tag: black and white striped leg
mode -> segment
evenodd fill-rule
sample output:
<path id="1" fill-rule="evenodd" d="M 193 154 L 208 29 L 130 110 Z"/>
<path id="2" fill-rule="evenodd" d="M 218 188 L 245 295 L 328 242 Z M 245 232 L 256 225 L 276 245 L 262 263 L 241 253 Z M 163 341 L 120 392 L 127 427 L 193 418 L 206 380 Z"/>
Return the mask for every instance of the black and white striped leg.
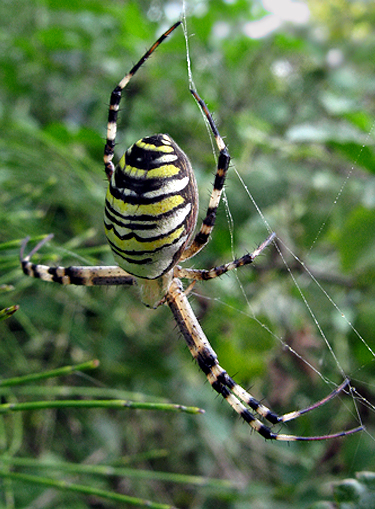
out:
<path id="1" fill-rule="evenodd" d="M 306 437 L 274 433 L 270 427 L 264 425 L 250 410 L 252 410 L 272 424 L 283 423 L 294 419 L 328 402 L 349 386 L 349 380 L 346 380 L 329 395 L 322 400 L 302 410 L 292 412 L 279 416 L 273 412 L 253 397 L 232 379 L 219 364 L 217 357 L 194 314 L 183 289 L 182 284 L 178 279 L 174 279 L 169 288 L 166 298 L 181 332 L 185 339 L 192 355 L 216 392 L 222 396 L 230 405 L 252 428 L 266 439 L 282 441 L 310 441 L 323 440 L 345 436 L 363 430 L 363 426 L 337 433 L 318 436 L 310 436 Z"/>
<path id="2" fill-rule="evenodd" d="M 179 21 L 170 28 L 159 38 L 130 71 L 120 82 L 115 88 L 111 94 L 108 118 L 107 131 L 107 137 L 104 152 L 104 160 L 105 170 L 108 180 L 110 180 L 115 168 L 112 159 L 113 159 L 117 128 L 117 119 L 122 92 L 137 71 L 151 55 L 162 42 L 182 23 Z"/>
<path id="3" fill-rule="evenodd" d="M 76 285 L 92 286 L 97 285 L 132 285 L 136 284 L 135 278 L 127 273 L 118 266 L 88 266 L 52 267 L 39 264 L 35 264 L 30 261 L 32 256 L 38 252 L 44 244 L 46 244 L 54 235 L 50 234 L 37 244 L 28 255 L 25 256 L 25 250 L 29 241 L 29 237 L 23 241 L 20 252 L 20 259 L 23 271 L 27 275 L 46 281 L 59 283 L 65 285 L 71 284 Z"/>
<path id="4" fill-rule="evenodd" d="M 238 259 L 220 266 L 209 269 L 186 269 L 180 266 L 176 266 L 174 269 L 174 273 L 175 277 L 196 280 L 209 280 L 221 276 L 227 272 L 252 263 L 255 259 L 258 256 L 262 253 L 264 249 L 270 245 L 275 238 L 275 233 L 272 233 L 256 250 L 249 254 L 247 254 Z"/>
<path id="5" fill-rule="evenodd" d="M 205 115 L 208 121 L 216 142 L 219 151 L 218 164 L 213 187 L 206 215 L 203 221 L 200 229 L 192 242 L 182 254 L 180 261 L 190 258 L 199 252 L 207 243 L 215 223 L 216 215 L 230 162 L 230 155 L 225 144 L 207 107 L 196 91 L 190 90 Z"/>

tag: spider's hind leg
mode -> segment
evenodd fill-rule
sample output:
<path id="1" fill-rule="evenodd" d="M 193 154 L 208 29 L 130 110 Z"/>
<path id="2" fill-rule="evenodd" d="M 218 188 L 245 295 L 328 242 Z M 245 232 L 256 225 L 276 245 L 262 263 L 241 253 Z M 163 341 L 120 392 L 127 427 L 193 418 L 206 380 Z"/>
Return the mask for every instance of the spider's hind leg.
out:
<path id="1" fill-rule="evenodd" d="M 276 233 L 271 233 L 267 239 L 254 251 L 228 263 L 209 269 L 195 269 L 183 268 L 179 265 L 174 267 L 174 273 L 175 277 L 188 279 L 196 281 L 213 279 L 222 275 L 230 271 L 246 265 L 252 264 L 257 256 L 261 254 L 266 247 L 273 242 L 276 236 Z"/>
<path id="2" fill-rule="evenodd" d="M 222 191 L 224 187 L 226 176 L 231 158 L 227 148 L 206 105 L 195 90 L 190 90 L 206 117 L 208 121 L 219 151 L 218 161 L 214 184 L 210 199 L 208 208 L 200 229 L 191 243 L 182 254 L 180 261 L 182 261 L 192 257 L 200 251 L 208 243 L 210 235 L 214 227 L 217 209 L 221 198 Z"/>
<path id="3" fill-rule="evenodd" d="M 159 38 L 125 76 L 115 88 L 111 94 L 107 127 L 107 135 L 104 153 L 104 160 L 105 170 L 108 180 L 110 180 L 115 169 L 113 162 L 115 143 L 116 143 L 117 123 L 117 118 L 119 110 L 122 92 L 125 88 L 131 79 L 138 70 L 157 48 L 182 22 L 178 21 L 163 34 Z"/>
<path id="4" fill-rule="evenodd" d="M 92 286 L 97 285 L 132 285 L 136 284 L 136 279 L 117 266 L 85 266 L 55 267 L 39 264 L 35 264 L 31 262 L 31 257 L 37 253 L 47 242 L 53 238 L 53 233 L 42 239 L 25 257 L 25 249 L 30 239 L 28 236 L 22 243 L 20 253 L 20 259 L 23 272 L 26 275 L 50 282 L 56 282 L 65 285 L 71 284 L 76 285 Z"/>

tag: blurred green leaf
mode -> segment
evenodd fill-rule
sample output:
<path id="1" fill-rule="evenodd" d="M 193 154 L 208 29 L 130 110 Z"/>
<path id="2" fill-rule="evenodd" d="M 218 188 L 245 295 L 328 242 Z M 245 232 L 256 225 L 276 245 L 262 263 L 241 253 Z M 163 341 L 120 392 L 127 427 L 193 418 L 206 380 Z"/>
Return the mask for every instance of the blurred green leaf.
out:
<path id="1" fill-rule="evenodd" d="M 337 246 L 340 252 L 343 269 L 348 272 L 352 271 L 366 272 L 374 270 L 375 234 L 375 210 L 368 209 L 360 206 L 352 211 L 339 232 Z"/>
<path id="2" fill-rule="evenodd" d="M 334 487 L 334 496 L 340 509 L 370 509 L 375 507 L 375 473 L 371 472 L 361 472 L 356 475 L 356 479 L 346 479 L 340 482 L 337 482 Z"/>

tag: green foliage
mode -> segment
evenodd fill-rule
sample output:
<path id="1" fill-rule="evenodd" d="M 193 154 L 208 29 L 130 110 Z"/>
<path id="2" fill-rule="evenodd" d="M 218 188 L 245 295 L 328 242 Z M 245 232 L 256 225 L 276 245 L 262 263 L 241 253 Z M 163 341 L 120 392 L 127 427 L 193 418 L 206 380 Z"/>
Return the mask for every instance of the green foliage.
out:
<path id="1" fill-rule="evenodd" d="M 355 478 L 349 478 L 335 483 L 333 487 L 333 493 L 335 502 L 320 502 L 312 505 L 309 509 L 371 509 L 375 507 L 375 474 L 372 472 L 358 472 Z"/>
<path id="2" fill-rule="evenodd" d="M 356 479 L 347 479 L 337 483 L 334 488 L 334 495 L 339 507 L 342 509 L 369 509 L 375 507 L 375 474 L 371 472 L 361 472 L 356 475 Z"/>
<path id="3" fill-rule="evenodd" d="M 359 410 L 368 431 L 333 443 L 271 444 L 252 434 L 213 393 L 181 342 L 168 309 L 149 310 L 142 306 L 134 289 L 61 287 L 24 277 L 17 258 L 21 239 L 29 235 L 36 241 L 52 231 L 56 238 L 34 258 L 41 263 L 68 265 L 114 264 L 105 242 L 102 221 L 105 182 L 102 159 L 110 90 L 162 31 L 180 16 L 171 2 L 127 2 L 13 0 L 0 2 L 0 122 L 1 126 L 0 207 L 0 309 L 20 305 L 19 310 L 1 323 L 0 366 L 2 379 L 46 371 L 96 358 L 102 363 L 92 376 L 72 374 L 63 381 L 32 385 L 28 392 L 15 387 L 3 394 L 8 402 L 27 402 L 42 398 L 61 398 L 60 387 L 95 389 L 127 391 L 127 399 L 204 407 L 204 416 L 141 411 L 129 414 L 114 410 L 51 409 L 1 417 L 0 437 L 4 468 L 15 465 L 11 473 L 38 475 L 37 464 L 47 461 L 59 466 L 48 477 L 184 508 L 225 509 L 306 507 L 327 497 L 327 485 L 362 470 L 374 470 L 374 407 L 375 267 L 374 246 L 375 175 L 373 85 L 375 44 L 372 34 L 375 6 L 363 0 L 311 1 L 308 25 L 284 24 L 266 37 L 254 40 L 245 35 L 247 24 L 267 14 L 259 1 L 187 1 L 187 23 L 194 83 L 212 111 L 229 146 L 237 172 L 279 239 L 282 253 L 344 371 L 369 405 L 345 396 L 283 428 L 285 432 L 311 436 L 355 427 Z M 281 413 L 302 407 L 327 395 L 332 387 L 307 367 L 306 360 L 327 380 L 341 382 L 343 375 L 323 340 L 279 254 L 271 248 L 254 266 L 218 280 L 196 285 L 191 301 L 222 365 L 241 383 Z M 157 52 L 128 87 L 122 106 L 117 156 L 141 136 L 167 131 L 189 155 L 198 179 L 203 217 L 216 166 L 207 132 L 198 109 L 188 92 L 185 41 L 179 30 Z M 251 250 L 268 236 L 265 225 L 232 167 L 226 189 L 233 226 L 233 247 L 225 207 L 221 206 L 215 232 L 208 247 L 190 265 L 207 269 Z M 92 498 L 6 478 L 0 492 L 1 506 L 20 509 L 39 502 L 42 507 L 92 507 Z M 80 469 L 78 481 L 61 466 L 64 464 L 121 467 L 130 463 L 134 470 L 166 473 L 172 477 L 146 479 L 111 473 L 97 477 Z M 338 307 L 337 311 L 298 260 L 303 261 Z M 300 354 L 300 358 L 284 348 L 280 339 Z M 32 465 L 15 461 L 32 460 Z"/>

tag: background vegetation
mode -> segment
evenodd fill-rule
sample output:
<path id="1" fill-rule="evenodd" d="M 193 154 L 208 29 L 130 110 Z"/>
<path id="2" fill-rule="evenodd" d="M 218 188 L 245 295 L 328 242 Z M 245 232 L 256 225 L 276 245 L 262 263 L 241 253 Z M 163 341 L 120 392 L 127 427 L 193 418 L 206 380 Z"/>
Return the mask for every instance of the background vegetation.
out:
<path id="1" fill-rule="evenodd" d="M 1 286 L 0 308 L 18 304 L 21 309 L 1 324 L 0 367 L 2 380 L 98 358 L 101 364 L 96 371 L 3 390 L 4 403 L 77 397 L 102 399 L 108 395 L 140 401 L 167 401 L 204 408 L 204 415 L 126 410 L 51 409 L 8 415 L 1 422 L 2 471 L 32 474 L 145 498 L 179 507 L 224 509 L 306 507 L 323 500 L 333 501 L 332 482 L 375 467 L 374 423 L 375 383 L 374 357 L 375 317 L 375 165 L 374 142 L 375 4 L 361 0 L 311 0 L 308 24 L 284 23 L 260 40 L 245 35 L 267 14 L 259 1 L 187 0 L 187 22 L 194 79 L 226 138 L 238 172 L 280 241 L 281 250 L 340 363 L 336 365 L 278 252 L 271 247 L 254 268 L 245 269 L 234 275 L 196 286 L 192 303 L 223 365 L 242 384 L 281 413 L 300 408 L 326 395 L 333 388 L 283 345 L 290 345 L 328 380 L 339 384 L 346 373 L 368 404 L 358 399 L 357 408 L 367 429 L 363 434 L 323 443 L 270 444 L 252 433 L 214 394 L 179 337 L 169 309 L 146 310 L 132 289 L 60 287 L 22 276 L 17 255 L 21 239 L 54 232 L 55 238 L 36 259 L 51 264 L 114 264 L 101 226 L 105 183 L 102 159 L 109 95 L 113 87 L 158 35 L 181 15 L 181 3 L 162 1 L 73 1 L 3 0 L 0 4 L 1 191 L 0 196 Z M 185 42 L 180 30 L 154 56 L 127 89 L 120 121 L 118 154 L 141 136 L 167 131 L 190 156 L 200 186 L 201 212 L 206 208 L 215 165 L 208 133 L 198 109 L 188 91 Z M 103 499 L 4 478 L 0 506 L 9 507 L 114 507 Z M 233 251 L 237 255 L 250 251 L 267 236 L 266 227 L 233 170 L 227 183 L 227 197 L 233 221 Z M 281 429 L 285 432 L 304 435 L 325 434 L 359 425 L 351 396 L 344 397 Z M 224 205 L 210 245 L 193 261 L 195 267 L 213 267 L 232 258 L 231 234 Z M 305 263 L 360 335 L 355 333 L 289 250 Z M 88 464 L 130 468 L 122 475 L 90 473 L 83 469 Z"/>

